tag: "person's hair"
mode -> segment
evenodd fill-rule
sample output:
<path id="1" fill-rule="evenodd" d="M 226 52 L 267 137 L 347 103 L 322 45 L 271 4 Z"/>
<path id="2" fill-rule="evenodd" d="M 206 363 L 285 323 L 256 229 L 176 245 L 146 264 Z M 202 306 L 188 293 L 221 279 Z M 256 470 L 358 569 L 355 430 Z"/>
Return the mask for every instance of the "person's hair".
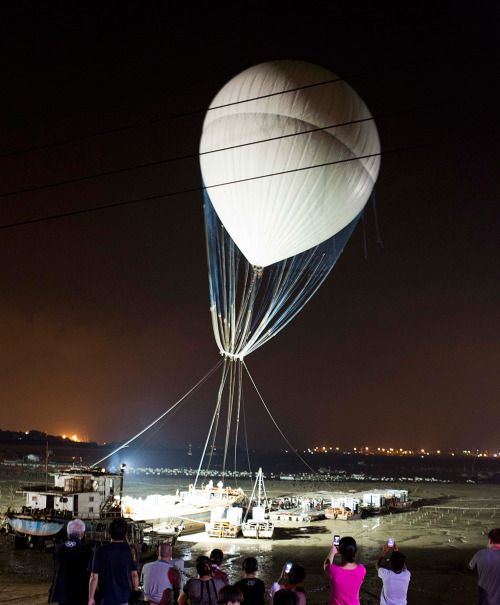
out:
<path id="1" fill-rule="evenodd" d="M 69 522 L 67 526 L 67 534 L 69 538 L 73 537 L 75 538 L 79 538 L 84 535 L 85 531 L 85 524 L 82 520 L 78 519 L 74 519 Z"/>
<path id="2" fill-rule="evenodd" d="M 257 560 L 253 557 L 247 557 L 243 562 L 242 569 L 245 573 L 249 574 L 253 574 L 258 569 L 258 565 Z"/>
<path id="3" fill-rule="evenodd" d="M 230 602 L 233 603 L 239 603 L 243 602 L 244 598 L 242 593 L 239 588 L 233 585 L 227 585 L 220 589 L 218 596 L 218 605 L 225 605 Z"/>
<path id="4" fill-rule="evenodd" d="M 126 521 L 122 518 L 115 518 L 111 523 L 109 527 L 109 532 L 112 540 L 125 540 L 128 530 L 128 526 Z"/>
<path id="5" fill-rule="evenodd" d="M 357 551 L 357 545 L 355 540 L 351 537 L 344 537 L 339 541 L 338 551 L 348 562 L 353 563 L 355 562 L 355 558 Z"/>
<path id="6" fill-rule="evenodd" d="M 219 565 L 222 563 L 223 559 L 223 552 L 219 549 L 213 549 L 210 554 L 210 558 L 215 564 Z"/>
<path id="7" fill-rule="evenodd" d="M 290 584 L 295 585 L 300 584 L 305 578 L 306 574 L 305 570 L 302 566 L 298 565 L 293 565 L 288 575 Z"/>
<path id="8" fill-rule="evenodd" d="M 394 572 L 398 572 L 402 570 L 404 568 L 406 560 L 405 556 L 402 552 L 398 551 L 394 551 L 391 555 L 390 559 L 391 563 L 391 567 Z"/>
<path id="9" fill-rule="evenodd" d="M 299 597 L 297 592 L 285 588 L 276 591 L 273 597 L 273 605 L 298 605 L 299 601 Z"/>
<path id="10" fill-rule="evenodd" d="M 158 554 L 160 558 L 167 558 L 172 556 L 172 547 L 171 543 L 168 542 L 164 542 L 159 545 L 158 552 Z"/>
<path id="11" fill-rule="evenodd" d="M 196 569 L 199 576 L 206 576 L 212 574 L 212 569 L 211 560 L 207 557 L 201 554 L 196 560 Z"/>
<path id="12" fill-rule="evenodd" d="M 494 529 L 493 529 L 489 532 L 488 537 L 493 544 L 500 544 L 500 528 L 496 528 Z"/>

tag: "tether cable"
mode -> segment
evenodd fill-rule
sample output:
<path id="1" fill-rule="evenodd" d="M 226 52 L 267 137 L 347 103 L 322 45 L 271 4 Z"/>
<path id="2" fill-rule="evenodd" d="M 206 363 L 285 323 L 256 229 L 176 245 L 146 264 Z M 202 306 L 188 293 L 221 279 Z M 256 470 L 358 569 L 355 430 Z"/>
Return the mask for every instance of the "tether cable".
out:
<path id="1" fill-rule="evenodd" d="M 314 475 L 318 474 L 300 455 L 297 450 L 290 442 L 284 434 L 275 420 L 266 404 L 255 383 L 243 359 L 242 363 L 251 381 L 254 388 L 262 403 L 264 407 L 268 413 L 272 421 L 282 437 L 290 448 L 304 464 L 308 468 L 311 470 Z"/>
<path id="2" fill-rule="evenodd" d="M 147 431 L 168 414 L 172 410 L 180 404 L 202 385 L 214 372 L 222 363 L 220 359 L 217 364 L 202 378 L 186 393 L 174 404 L 157 418 L 147 426 L 112 452 L 91 465 L 90 468 L 92 468 L 110 457 L 128 445 Z"/>

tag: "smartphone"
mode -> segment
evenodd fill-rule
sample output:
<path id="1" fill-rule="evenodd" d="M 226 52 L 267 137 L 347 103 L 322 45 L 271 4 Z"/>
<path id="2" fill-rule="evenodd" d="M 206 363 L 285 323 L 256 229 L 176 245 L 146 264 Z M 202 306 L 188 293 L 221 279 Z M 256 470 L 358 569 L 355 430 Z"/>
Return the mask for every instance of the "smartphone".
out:
<path id="1" fill-rule="evenodd" d="M 340 541 L 340 536 L 338 535 L 334 535 L 334 539 L 333 542 L 334 546 L 338 546 Z"/>
<path id="2" fill-rule="evenodd" d="M 287 562 L 289 563 L 286 563 L 285 568 L 285 573 L 289 573 L 291 569 L 293 564 L 291 562 Z"/>
<path id="3" fill-rule="evenodd" d="M 388 547 L 392 548 L 394 545 L 394 539 L 392 536 L 390 539 L 389 537 L 388 543 Z"/>

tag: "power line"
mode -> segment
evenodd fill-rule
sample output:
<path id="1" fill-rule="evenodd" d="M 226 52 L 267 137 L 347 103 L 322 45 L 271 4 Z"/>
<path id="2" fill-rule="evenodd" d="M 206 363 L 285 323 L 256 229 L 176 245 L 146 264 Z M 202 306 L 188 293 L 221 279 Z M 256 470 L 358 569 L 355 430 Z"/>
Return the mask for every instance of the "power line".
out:
<path id="1" fill-rule="evenodd" d="M 198 152 L 137 165 L 103 172 L 91 175 L 83 176 L 65 180 L 8 192 L 0 193 L 0 198 L 8 197 L 42 190 L 54 187 L 82 182 L 94 179 L 123 173 L 141 169 L 154 167 L 180 161 L 197 158 L 197 157 L 230 150 L 293 137 L 351 125 L 395 116 L 432 107 L 434 105 L 428 105 L 389 112 L 375 116 L 330 125 L 322 127 L 311 128 L 300 132 L 287 134 L 217 149 L 204 152 Z"/>
<path id="2" fill-rule="evenodd" d="M 146 126 L 188 117 L 201 114 L 210 111 L 274 96 L 295 92 L 301 90 L 324 85 L 355 78 L 363 77 L 375 74 L 379 72 L 395 69 L 400 69 L 416 61 L 407 61 L 400 64 L 383 67 L 377 69 L 364 72 L 360 72 L 344 77 L 337 77 L 333 79 L 308 85 L 255 97 L 218 106 L 183 112 L 164 117 L 133 124 L 73 138 L 10 152 L 0 155 L 0 159 L 11 157 L 19 155 L 83 141 Z"/>
<path id="3" fill-rule="evenodd" d="M 22 226 L 51 220 L 84 214 L 133 204 L 143 203 L 154 200 L 197 192 L 201 192 L 205 189 L 209 189 L 267 178 L 269 178 L 281 175 L 354 161 L 385 155 L 422 149 L 436 145 L 451 143 L 487 135 L 497 134 L 497 131 L 491 131 L 486 133 L 477 133 L 448 138 L 404 147 L 396 148 L 377 153 L 350 158 L 304 167 L 267 174 L 234 181 L 230 181 L 204 187 L 202 186 L 130 200 L 74 211 L 41 217 L 18 222 L 0 225 L 0 229 L 4 229 Z"/>

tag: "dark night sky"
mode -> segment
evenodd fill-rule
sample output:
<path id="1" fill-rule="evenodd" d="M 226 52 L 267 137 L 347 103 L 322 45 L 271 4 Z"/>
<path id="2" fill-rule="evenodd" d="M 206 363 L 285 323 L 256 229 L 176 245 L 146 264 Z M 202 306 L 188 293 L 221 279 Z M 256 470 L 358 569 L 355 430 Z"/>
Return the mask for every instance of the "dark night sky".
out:
<path id="1" fill-rule="evenodd" d="M 197 14 L 194 6 L 172 12 L 167 3 L 101 3 L 105 8 L 95 14 L 83 4 L 11 2 L 1 4 L 2 99 L 0 155 L 206 108 L 215 94 L 232 76 L 256 63 L 276 59 L 300 59 L 317 63 L 346 78 L 375 115 L 419 108 L 377 121 L 383 151 L 443 140 L 448 142 L 383 156 L 376 192 L 383 250 L 377 246 L 372 222 L 367 223 L 369 259 L 364 259 L 362 235 L 359 226 L 331 275 L 307 307 L 280 335 L 246 359 L 261 393 L 289 439 L 300 448 L 316 445 L 423 447 L 463 446 L 500 448 L 498 434 L 499 358 L 499 226 L 497 203 L 499 186 L 497 53 L 498 23 L 483 7 L 481 16 L 458 8 L 455 2 L 414 6 L 414 13 L 367 10 L 357 3 L 355 11 L 309 7 L 308 14 L 253 13 L 247 15 Z M 1 428 L 77 434 L 102 442 L 129 437 L 160 414 L 194 385 L 220 359 L 211 330 L 201 191 L 116 208 L 0 230 L 0 374 Z M 0 159 L 1 192 L 10 192 L 197 152 L 204 113 L 200 113 Z M 202 184 L 197 158 L 0 198 L 0 225 L 198 187 Z M 218 388 L 217 374 L 154 437 L 175 447 L 204 441 Z M 281 447 L 283 443 L 248 383 L 245 388 L 251 447 Z"/>

